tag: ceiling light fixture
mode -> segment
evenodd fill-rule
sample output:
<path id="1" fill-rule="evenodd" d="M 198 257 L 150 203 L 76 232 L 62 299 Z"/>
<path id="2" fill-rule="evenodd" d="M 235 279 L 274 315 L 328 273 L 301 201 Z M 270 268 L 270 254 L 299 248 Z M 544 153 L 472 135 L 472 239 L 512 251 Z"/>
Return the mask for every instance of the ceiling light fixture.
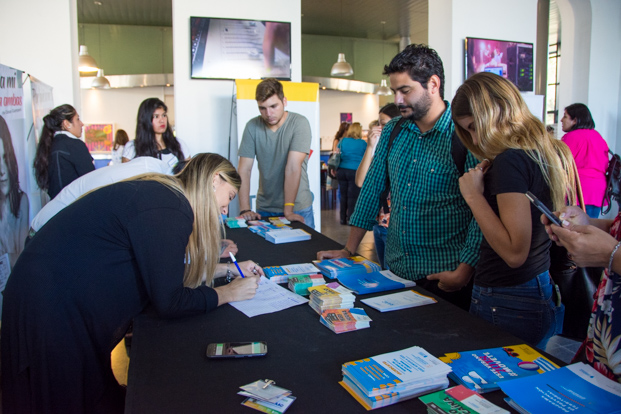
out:
<path id="1" fill-rule="evenodd" d="M 79 66 L 78 68 L 80 72 L 84 72 L 86 73 L 91 72 L 95 72 L 99 69 L 95 60 L 92 56 L 89 55 L 88 50 L 86 45 L 80 45 L 79 58 Z"/>
<path id="2" fill-rule="evenodd" d="M 391 95 L 392 93 L 391 89 L 387 86 L 387 82 L 386 79 L 381 79 L 380 85 L 376 92 L 377 95 L 385 95 L 383 96 Z M 382 20 L 381 25 L 382 23 L 382 62 L 386 61 L 385 60 L 384 55 L 384 49 L 385 35 L 384 30 L 386 22 Z"/>
<path id="3" fill-rule="evenodd" d="M 103 69 L 98 69 L 97 74 L 97 75 L 93 80 L 92 84 L 91 85 L 92 88 L 101 89 L 110 89 L 111 87 L 109 81 L 105 78 Z"/>
<path id="4" fill-rule="evenodd" d="M 345 54 L 339 52 L 337 62 L 332 66 L 331 71 L 331 76 L 352 76 L 354 72 L 352 67 L 345 59 Z M 343 5 L 343 1 L 341 0 L 341 50 L 342 48 L 342 35 Z"/>

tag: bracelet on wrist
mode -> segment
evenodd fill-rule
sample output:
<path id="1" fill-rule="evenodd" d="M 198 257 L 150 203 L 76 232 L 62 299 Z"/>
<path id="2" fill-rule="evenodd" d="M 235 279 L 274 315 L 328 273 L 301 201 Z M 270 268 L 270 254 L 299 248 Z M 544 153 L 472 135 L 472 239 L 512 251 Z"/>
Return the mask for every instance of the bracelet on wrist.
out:
<path id="1" fill-rule="evenodd" d="M 238 214 L 242 215 L 246 213 L 252 211 L 248 209 L 244 210 L 240 211 L 240 213 Z"/>
<path id="2" fill-rule="evenodd" d="M 227 267 L 225 280 L 226 280 L 227 283 L 229 283 L 234 279 L 234 275 L 230 269 L 229 268 L 230 262 L 228 262 L 226 266 Z"/>
<path id="3" fill-rule="evenodd" d="M 285 203 L 284 206 L 293 206 L 291 207 L 295 206 L 295 203 Z"/>
<path id="4" fill-rule="evenodd" d="M 343 250 L 347 253 L 348 257 L 351 256 L 355 255 L 348 249 L 347 248 L 345 245 L 342 250 Z"/>
<path id="5" fill-rule="evenodd" d="M 621 241 L 616 244 L 611 253 L 607 269 L 609 273 L 612 273 L 612 266 L 615 254 L 621 245 Z"/>

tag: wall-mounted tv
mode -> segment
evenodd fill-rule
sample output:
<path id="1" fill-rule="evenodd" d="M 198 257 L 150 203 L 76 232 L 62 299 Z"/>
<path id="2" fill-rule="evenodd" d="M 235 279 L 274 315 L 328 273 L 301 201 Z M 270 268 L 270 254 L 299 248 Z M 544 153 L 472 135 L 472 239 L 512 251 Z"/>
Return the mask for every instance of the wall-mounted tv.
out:
<path id="1" fill-rule="evenodd" d="M 506 78 L 516 85 L 520 91 L 532 92 L 534 84 L 534 56 L 532 43 L 517 42 L 477 38 L 466 37 L 465 68 L 465 75 L 466 79 L 475 73 L 485 71 L 495 73 Z"/>
<path id="2" fill-rule="evenodd" d="M 291 80 L 291 23 L 285 22 L 227 19 L 203 17 L 191 17 L 191 79 L 258 79 L 270 77 L 286 80 Z"/>

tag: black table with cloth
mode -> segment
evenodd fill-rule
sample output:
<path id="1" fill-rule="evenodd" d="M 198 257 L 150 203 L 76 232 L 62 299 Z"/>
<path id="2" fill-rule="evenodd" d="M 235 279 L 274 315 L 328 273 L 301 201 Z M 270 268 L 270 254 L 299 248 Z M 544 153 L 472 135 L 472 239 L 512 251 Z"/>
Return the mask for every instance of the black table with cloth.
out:
<path id="1" fill-rule="evenodd" d="M 125 413 L 222 413 L 255 411 L 240 405 L 245 397 L 238 395 L 239 387 L 260 379 L 273 379 L 277 385 L 291 390 L 296 399 L 286 413 L 362 413 L 366 410 L 337 383 L 342 379 L 341 365 L 346 362 L 419 345 L 437 357 L 452 352 L 513 345 L 523 343 L 520 339 L 500 330 L 441 299 L 435 304 L 398 311 L 382 313 L 361 303 L 360 298 L 382 295 L 386 292 L 357 297 L 355 306 L 364 308 L 372 320 L 371 328 L 337 335 L 321 324 L 317 313 L 307 305 L 301 305 L 278 312 L 249 318 L 230 305 L 224 305 L 205 315 L 182 319 L 160 320 L 150 308 L 134 320 L 134 334 L 131 348 Z M 227 229 L 227 238 L 235 240 L 239 247 L 238 260 L 254 260 L 265 266 L 312 262 L 319 250 L 341 248 L 339 244 L 299 223 L 292 223 L 293 228 L 303 228 L 313 235 L 310 241 L 274 245 L 245 229 Z M 212 360 L 205 356 L 207 343 L 232 341 L 267 341 L 268 354 L 264 357 Z M 382 413 L 426 413 L 426 407 L 416 398 L 380 409 Z M 484 394 L 492 402 L 507 409 L 502 391 Z M 428 295 L 423 289 L 416 287 L 417 291 Z"/>

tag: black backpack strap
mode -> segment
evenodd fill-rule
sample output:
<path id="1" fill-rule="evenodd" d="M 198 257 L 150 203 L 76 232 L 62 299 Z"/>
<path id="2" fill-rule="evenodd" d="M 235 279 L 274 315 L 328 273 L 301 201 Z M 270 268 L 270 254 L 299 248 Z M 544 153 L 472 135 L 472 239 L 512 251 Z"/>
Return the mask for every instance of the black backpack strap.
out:
<path id="1" fill-rule="evenodd" d="M 451 155 L 459 173 L 459 177 L 463 175 L 465 171 L 465 165 L 467 157 L 468 151 L 465 146 L 459 138 L 455 130 L 452 135 L 452 142 Z"/>
<path id="2" fill-rule="evenodd" d="M 406 119 L 403 116 L 395 125 L 390 135 L 387 148 L 386 157 L 386 185 L 384 190 L 380 196 L 380 205 L 386 215 L 389 211 L 389 208 L 387 199 L 390 192 L 390 178 L 388 172 L 388 158 L 394 139 L 398 136 L 402 129 L 402 125 Z"/>

